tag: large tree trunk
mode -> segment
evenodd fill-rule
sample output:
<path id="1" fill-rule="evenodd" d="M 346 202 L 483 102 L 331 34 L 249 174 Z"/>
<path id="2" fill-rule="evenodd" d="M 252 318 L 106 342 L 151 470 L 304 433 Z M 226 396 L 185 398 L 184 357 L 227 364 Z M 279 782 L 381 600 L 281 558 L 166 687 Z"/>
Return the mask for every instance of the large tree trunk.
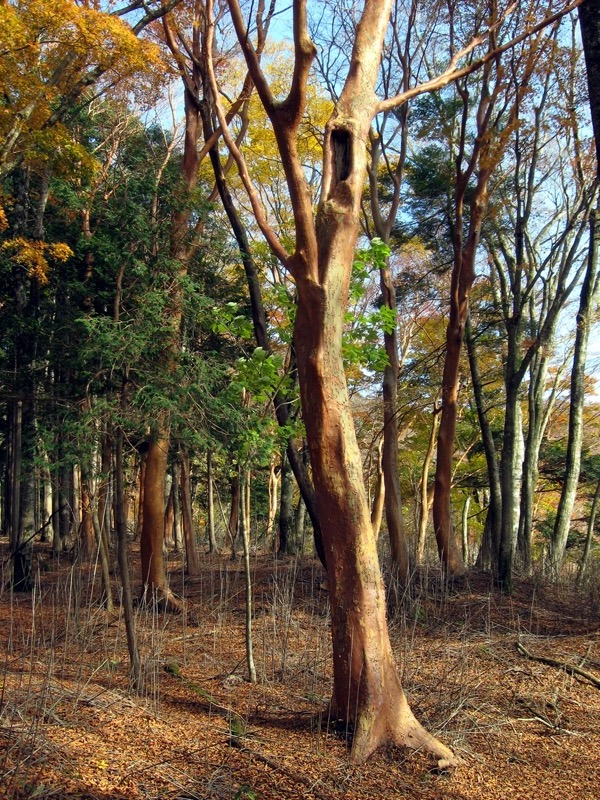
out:
<path id="1" fill-rule="evenodd" d="M 181 610 L 181 604 L 169 589 L 165 567 L 163 551 L 165 502 L 164 501 L 164 486 L 167 467 L 169 440 L 169 430 L 163 423 L 158 426 L 155 436 L 149 443 L 146 460 L 143 517 L 140 545 L 143 593 L 149 601 L 158 601 L 175 610 Z"/>
<path id="2" fill-rule="evenodd" d="M 262 101 L 272 121 L 293 204 L 297 249 L 289 257 L 268 225 L 251 190 L 254 211 L 275 253 L 287 264 L 297 282 L 298 304 L 294 333 L 300 389 L 328 573 L 331 606 L 334 676 L 334 712 L 353 726 L 352 758 L 361 762 L 382 745 L 392 743 L 423 747 L 436 755 L 441 764 L 457 763 L 453 753 L 423 729 L 409 708 L 397 674 L 387 626 L 384 589 L 362 471 L 362 462 L 355 433 L 342 356 L 342 334 L 366 168 L 366 149 L 369 127 L 379 105 L 373 92 L 392 0 L 366 0 L 356 34 L 348 77 L 325 131 L 322 192 L 315 226 L 313 203 L 297 148 L 297 134 L 306 104 L 306 85 L 315 48 L 308 35 L 306 4 L 300 0 L 294 4 L 295 65 L 290 93 L 286 101 L 276 103 L 247 38 L 245 23 L 237 0 L 228 0 L 238 38 Z M 236 147 L 227 129 L 223 112 L 218 115 L 232 153 Z M 238 150 L 236 159 L 247 187 L 250 180 Z M 218 97 L 215 77 L 211 67 L 212 96 Z M 206 42 L 210 52 L 212 37 Z"/>

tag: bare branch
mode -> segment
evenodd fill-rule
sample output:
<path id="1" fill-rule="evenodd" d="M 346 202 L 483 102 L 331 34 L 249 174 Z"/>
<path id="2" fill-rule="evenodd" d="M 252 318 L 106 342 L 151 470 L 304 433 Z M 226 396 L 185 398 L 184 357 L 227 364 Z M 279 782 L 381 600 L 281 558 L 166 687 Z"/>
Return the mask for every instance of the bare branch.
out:
<path id="1" fill-rule="evenodd" d="M 481 45 L 497 28 L 501 23 L 515 8 L 517 4 L 513 3 L 501 19 L 492 26 L 484 33 L 477 36 L 467 45 L 452 57 L 445 71 L 436 77 L 379 103 L 378 111 L 380 112 L 396 108 L 411 99 L 420 95 L 443 88 L 450 83 L 475 72 L 486 64 L 532 35 L 559 20 L 579 6 L 584 0 L 575 0 L 562 10 L 547 17 L 539 23 L 526 29 L 520 34 L 494 50 L 490 50 L 482 57 L 462 67 L 458 67 L 459 62 Z"/>

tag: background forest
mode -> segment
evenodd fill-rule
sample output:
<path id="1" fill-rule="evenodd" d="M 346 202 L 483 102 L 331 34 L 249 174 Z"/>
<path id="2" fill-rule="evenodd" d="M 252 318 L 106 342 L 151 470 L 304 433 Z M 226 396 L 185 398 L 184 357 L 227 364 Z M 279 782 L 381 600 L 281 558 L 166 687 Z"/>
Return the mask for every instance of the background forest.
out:
<path id="1" fill-rule="evenodd" d="M 401 658 L 404 684 L 422 671 L 431 625 L 466 624 L 457 635 L 472 645 L 483 629 L 558 635 L 561 615 L 596 632 L 600 597 L 600 544 L 596 521 L 600 496 L 597 221 L 600 3 L 461 3 L 414 0 L 277 4 L 228 2 L 80 3 L 69 0 L 0 1 L 0 538 L 6 655 L 0 709 L 8 797 L 51 797 L 30 752 L 40 723 L 16 716 L 18 692 L 44 675 L 44 722 L 64 712 L 49 699 L 57 672 L 43 665 L 61 641 L 66 654 L 62 701 L 79 690 L 67 664 L 103 648 L 100 670 L 122 693 L 135 692 L 131 714 L 159 713 L 160 676 L 228 722 L 229 745 L 248 753 L 245 732 L 255 698 L 237 677 L 281 693 L 255 702 L 276 705 L 302 670 L 313 677 L 299 690 L 303 703 L 320 704 L 334 688 L 326 734 L 351 741 L 350 762 L 359 764 L 381 746 L 403 743 L 434 754 L 442 771 L 476 750 L 463 723 L 449 750 L 413 718 L 395 670 Z M 194 796 L 189 785 L 150 790 L 69 782 L 69 797 L 256 797 L 250 782 L 220 779 Z M 474 702 L 466 689 L 462 698 L 417 705 L 420 717 L 439 735 Z M 197 634 L 205 622 L 211 626 L 213 655 L 229 694 L 203 688 Z M 386 769 L 377 788 L 318 790 L 303 768 L 302 797 L 380 797 Z M 571 728 L 531 698 L 514 689 L 514 698 L 555 734 Z M 463 676 L 445 687 L 473 686 L 477 679 L 450 654 L 447 662 Z M 412 785 L 413 796 L 443 797 L 444 788 Z M 408 710 L 379 725 L 385 703 Z M 578 671 L 598 663 L 588 640 Z M 566 604 L 538 612 L 537 596 Z M 303 625 L 312 655 L 298 656 Z M 494 669 L 507 663 L 488 642 Z M 296 796 L 263 787 L 257 797 Z M 255 762 L 278 771 L 273 756 Z"/>

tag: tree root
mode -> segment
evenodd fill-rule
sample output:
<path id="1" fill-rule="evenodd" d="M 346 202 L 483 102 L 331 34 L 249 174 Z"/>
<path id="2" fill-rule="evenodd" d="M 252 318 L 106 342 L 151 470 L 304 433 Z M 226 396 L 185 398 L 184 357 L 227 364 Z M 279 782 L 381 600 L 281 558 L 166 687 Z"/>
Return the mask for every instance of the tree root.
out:
<path id="1" fill-rule="evenodd" d="M 365 713 L 358 716 L 356 723 L 350 759 L 355 763 L 363 763 L 378 749 L 390 744 L 425 751 L 437 758 L 438 769 L 454 768 L 464 762 L 448 747 L 427 731 L 418 721 L 412 712 L 403 693 L 400 702 L 394 712 L 390 713 L 387 720 L 383 710 L 378 715 Z"/>

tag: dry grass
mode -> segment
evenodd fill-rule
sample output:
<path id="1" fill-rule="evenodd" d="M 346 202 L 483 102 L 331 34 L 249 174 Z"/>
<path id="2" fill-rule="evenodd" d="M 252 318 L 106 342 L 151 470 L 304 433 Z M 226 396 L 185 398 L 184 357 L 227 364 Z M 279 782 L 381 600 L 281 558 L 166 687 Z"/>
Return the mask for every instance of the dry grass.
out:
<path id="1" fill-rule="evenodd" d="M 316 562 L 254 557 L 255 598 L 254 647 L 260 682 L 247 684 L 244 660 L 244 597 L 242 563 L 206 558 L 201 577 L 191 583 L 174 563 L 171 586 L 188 598 L 191 616 L 168 616 L 140 607 L 136 617 L 147 682 L 142 696 L 130 695 L 124 624 L 118 612 L 110 618 L 96 603 L 100 581 L 92 566 L 81 569 L 65 561 L 57 564 L 43 548 L 38 553 L 35 591 L 31 597 L 12 595 L 4 585 L 0 597 L 0 633 L 3 645 L 0 698 L 0 796 L 8 798 L 145 798 L 149 800 L 324 798 L 493 798 L 597 800 L 600 795 L 600 691 L 584 679 L 525 658 L 515 650 L 518 640 L 532 653 L 576 664 L 600 677 L 600 627 L 592 582 L 578 594 L 570 584 L 550 588 L 537 579 L 518 583 L 511 598 L 494 591 L 485 575 L 471 576 L 461 588 L 445 586 L 436 570 L 418 576 L 406 597 L 390 587 L 395 609 L 390 624 L 398 663 L 412 707 L 426 726 L 459 752 L 466 763 L 452 773 L 439 773 L 424 754 L 394 749 L 381 752 L 362 768 L 350 765 L 345 734 L 329 716 L 331 665 L 327 593 L 319 588 L 323 576 Z"/>

